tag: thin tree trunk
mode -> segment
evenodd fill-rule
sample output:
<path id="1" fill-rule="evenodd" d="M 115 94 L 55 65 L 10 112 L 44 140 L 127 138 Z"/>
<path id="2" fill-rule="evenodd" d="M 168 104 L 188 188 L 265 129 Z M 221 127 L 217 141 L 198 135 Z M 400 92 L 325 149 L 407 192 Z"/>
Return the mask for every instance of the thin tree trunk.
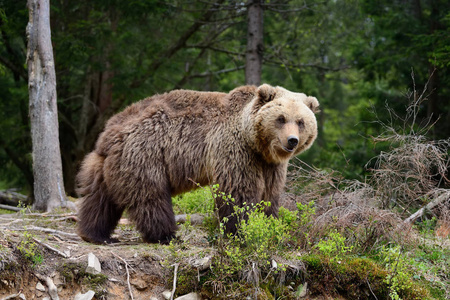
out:
<path id="1" fill-rule="evenodd" d="M 261 76 L 263 52 L 263 13 L 262 0 L 250 0 L 248 8 L 248 31 L 247 40 L 246 63 L 245 73 L 246 83 L 250 85 L 261 85 Z"/>
<path id="2" fill-rule="evenodd" d="M 66 206 L 66 199 L 63 181 L 61 157 L 60 153 L 59 142 L 55 68 L 54 67 L 53 51 L 51 41 L 49 0 L 28 0 L 29 16 L 29 22 L 27 27 L 28 43 L 27 63 L 28 67 L 29 89 L 29 104 L 31 127 L 34 185 L 34 208 L 41 211 L 49 211 L 57 207 Z"/>

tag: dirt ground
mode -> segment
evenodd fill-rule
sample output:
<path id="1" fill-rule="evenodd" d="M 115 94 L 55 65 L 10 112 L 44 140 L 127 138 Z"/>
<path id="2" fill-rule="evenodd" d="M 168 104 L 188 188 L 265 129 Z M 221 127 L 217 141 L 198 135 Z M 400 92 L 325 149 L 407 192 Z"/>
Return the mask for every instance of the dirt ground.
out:
<path id="1" fill-rule="evenodd" d="M 59 299 L 73 299 L 77 293 L 85 293 L 92 289 L 96 294 L 96 299 L 149 299 L 153 297 L 157 299 L 163 299 L 161 293 L 166 289 L 167 277 L 174 274 L 167 274 L 171 267 L 164 267 L 164 258 L 167 254 L 167 247 L 158 245 L 149 245 L 141 242 L 136 232 L 128 225 L 120 225 L 116 230 L 116 234 L 121 243 L 110 245 L 95 245 L 82 241 L 75 233 L 75 217 L 71 214 L 18 214 L 0 214 L 0 300 L 21 293 L 28 299 L 42 299 L 49 296 L 45 278 L 49 277 L 57 287 Z M 101 265 L 101 274 L 97 275 L 86 273 L 89 253 L 93 253 L 99 260 Z M 44 285 L 46 291 L 40 291 L 35 287 L 39 281 Z"/>
<path id="2" fill-rule="evenodd" d="M 92 291 L 96 293 L 94 299 L 163 299 L 163 291 L 171 290 L 174 276 L 174 260 L 179 255 L 192 262 L 201 257 L 214 255 L 214 249 L 210 247 L 204 232 L 200 230 L 187 231 L 179 230 L 178 234 L 186 246 L 181 250 L 175 247 L 143 243 L 133 226 L 123 219 L 115 231 L 114 237 L 120 239 L 119 243 L 107 245 L 95 245 L 83 241 L 75 234 L 76 218 L 73 213 L 41 214 L 20 212 L 12 214 L 0 214 L 0 299 L 49 299 L 51 292 L 56 291 L 60 299 L 74 299 L 77 294 Z M 101 265 L 101 274 L 93 274 L 86 272 L 89 253 L 93 253 L 98 259 Z M 324 296 L 314 297 L 307 296 L 301 299 L 314 300 L 344 299 Z M 211 297 L 202 295 L 202 299 L 211 299 Z"/>

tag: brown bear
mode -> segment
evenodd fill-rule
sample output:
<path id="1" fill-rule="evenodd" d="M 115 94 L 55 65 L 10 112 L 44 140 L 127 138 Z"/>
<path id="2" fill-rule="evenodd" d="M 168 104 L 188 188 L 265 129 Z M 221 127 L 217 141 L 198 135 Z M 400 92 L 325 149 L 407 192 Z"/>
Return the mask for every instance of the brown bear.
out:
<path id="1" fill-rule="evenodd" d="M 125 209 L 146 242 L 168 243 L 175 235 L 176 225 L 171 200 L 172 196 L 197 188 L 196 183 L 203 185 L 218 183 L 220 191 L 235 198 L 234 204 L 241 206 L 267 201 L 272 204 L 264 210 L 267 215 L 277 216 L 280 196 L 284 187 L 289 159 L 310 147 L 317 135 L 317 125 L 315 115 L 319 104 L 316 98 L 265 84 L 260 86 L 242 86 L 227 93 L 178 90 L 147 98 L 126 108 L 108 121 L 96 144 L 95 150 L 86 156 L 77 177 L 78 191 L 80 196 L 78 233 L 84 240 L 95 243 L 112 242 L 111 235 Z M 221 219 L 227 217 L 226 232 L 236 232 L 237 216 L 233 215 L 233 207 L 218 198 L 216 204 Z"/>

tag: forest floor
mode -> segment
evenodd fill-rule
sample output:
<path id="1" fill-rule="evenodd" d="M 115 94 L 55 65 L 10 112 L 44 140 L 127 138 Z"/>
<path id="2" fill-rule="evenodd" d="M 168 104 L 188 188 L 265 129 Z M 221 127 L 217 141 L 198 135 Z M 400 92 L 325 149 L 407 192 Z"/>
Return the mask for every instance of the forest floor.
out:
<path id="1" fill-rule="evenodd" d="M 59 299 L 75 299 L 76 294 L 86 294 L 89 290 L 95 293 L 94 299 L 166 299 L 162 293 L 173 290 L 174 272 L 174 256 L 187 258 L 194 266 L 199 259 L 213 256 L 216 250 L 207 242 L 207 233 L 200 227 L 182 232 L 183 247 L 175 247 L 143 243 L 134 227 L 126 219 L 122 219 L 113 236 L 119 239 L 118 243 L 106 245 L 95 245 L 81 240 L 76 233 L 76 217 L 74 213 L 33 213 L 24 211 L 11 214 L 0 214 L 0 299 L 55 299 L 52 295 L 55 289 Z M 101 265 L 101 273 L 94 274 L 87 271 L 89 253 L 97 257 Z M 346 299 L 339 296 L 332 297 L 324 295 L 306 296 L 301 299 L 327 300 L 332 299 Z M 202 299 L 221 299 L 202 290 L 197 295 Z M 200 278 L 201 267 L 192 279 Z M 195 291 L 199 286 L 190 286 Z M 176 291 L 175 295 L 180 296 L 180 291 Z M 181 294 L 190 292 L 186 290 Z"/>
<path id="2" fill-rule="evenodd" d="M 210 272 L 211 258 L 217 255 L 217 248 L 212 246 L 208 240 L 207 227 L 198 225 L 198 221 L 191 219 L 188 226 L 180 225 L 177 234 L 177 242 L 168 246 L 143 243 L 138 233 L 127 219 L 122 219 L 115 231 L 113 237 L 118 238 L 120 242 L 108 245 L 95 245 L 81 240 L 76 233 L 76 216 L 73 212 L 43 213 L 32 213 L 25 210 L 12 214 L 0 214 L 0 299 L 57 299 L 53 293 L 57 293 L 60 299 L 75 299 L 76 294 L 84 294 L 91 291 L 95 298 L 76 298 L 80 299 L 170 299 L 167 293 L 175 288 L 175 293 L 173 299 L 194 292 L 199 298 L 188 299 L 244 299 L 228 294 L 219 297 L 213 292 L 214 282 L 208 284 L 204 278 L 211 280 L 206 274 Z M 336 289 L 330 288 L 331 281 L 345 277 L 324 279 L 324 285 L 311 294 L 309 286 L 304 295 L 292 299 L 324 300 L 335 299 L 341 300 L 354 298 L 336 293 Z M 448 284 L 449 259 L 440 254 L 436 263 L 436 272 L 423 271 L 422 276 L 436 276 L 426 280 L 436 282 L 437 273 L 441 272 L 439 284 Z M 97 275 L 87 270 L 88 258 L 91 253 L 97 257 L 101 266 L 101 270 Z M 357 292 L 367 294 L 357 299 L 385 299 L 376 296 L 369 285 Z M 450 253 L 450 240 L 445 237 L 439 245 L 446 253 Z M 291 284 L 294 291 L 300 290 L 298 283 L 286 281 L 285 285 Z M 257 296 L 245 299 L 274 299 Z M 313 278 L 321 285 L 320 275 Z M 428 258 L 427 254 L 422 254 L 421 259 Z M 440 266 L 440 262 L 445 260 L 445 265 Z M 244 286 L 246 282 L 238 282 Z M 317 290 L 323 291 L 318 295 Z"/>
<path id="3" fill-rule="evenodd" d="M 48 291 L 47 276 L 57 286 L 59 299 L 74 299 L 76 294 L 94 291 L 97 299 L 105 298 L 110 299 L 161 299 L 162 292 L 168 288 L 166 277 L 174 275 L 168 273 L 169 268 L 164 266 L 167 247 L 158 245 L 149 245 L 141 242 L 137 233 L 129 225 L 120 225 L 116 230 L 116 236 L 120 239 L 120 243 L 109 245 L 94 245 L 81 240 L 75 233 L 76 224 L 74 214 L 32 214 L 17 213 L 0 215 L 0 280 L 0 300 L 12 295 L 23 293 L 27 299 L 42 299 L 49 296 Z M 89 253 L 93 253 L 101 263 L 101 271 L 98 275 L 86 272 Z M 41 292 L 36 287 L 39 281 L 44 287 Z"/>

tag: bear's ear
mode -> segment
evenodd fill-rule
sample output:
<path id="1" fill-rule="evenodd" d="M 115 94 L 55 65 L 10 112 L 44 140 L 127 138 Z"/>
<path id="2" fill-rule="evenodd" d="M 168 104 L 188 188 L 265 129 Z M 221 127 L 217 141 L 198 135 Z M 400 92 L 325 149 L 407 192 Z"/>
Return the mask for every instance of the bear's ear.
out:
<path id="1" fill-rule="evenodd" d="M 258 98 L 254 108 L 257 110 L 265 104 L 273 100 L 274 99 L 277 92 L 275 87 L 273 87 L 267 84 L 262 84 L 264 85 L 259 86 L 257 90 L 257 96 Z"/>
<path id="2" fill-rule="evenodd" d="M 309 96 L 305 98 L 304 103 L 307 106 L 315 113 L 316 113 L 320 112 L 319 108 L 319 104 L 318 100 L 315 97 Z"/>

